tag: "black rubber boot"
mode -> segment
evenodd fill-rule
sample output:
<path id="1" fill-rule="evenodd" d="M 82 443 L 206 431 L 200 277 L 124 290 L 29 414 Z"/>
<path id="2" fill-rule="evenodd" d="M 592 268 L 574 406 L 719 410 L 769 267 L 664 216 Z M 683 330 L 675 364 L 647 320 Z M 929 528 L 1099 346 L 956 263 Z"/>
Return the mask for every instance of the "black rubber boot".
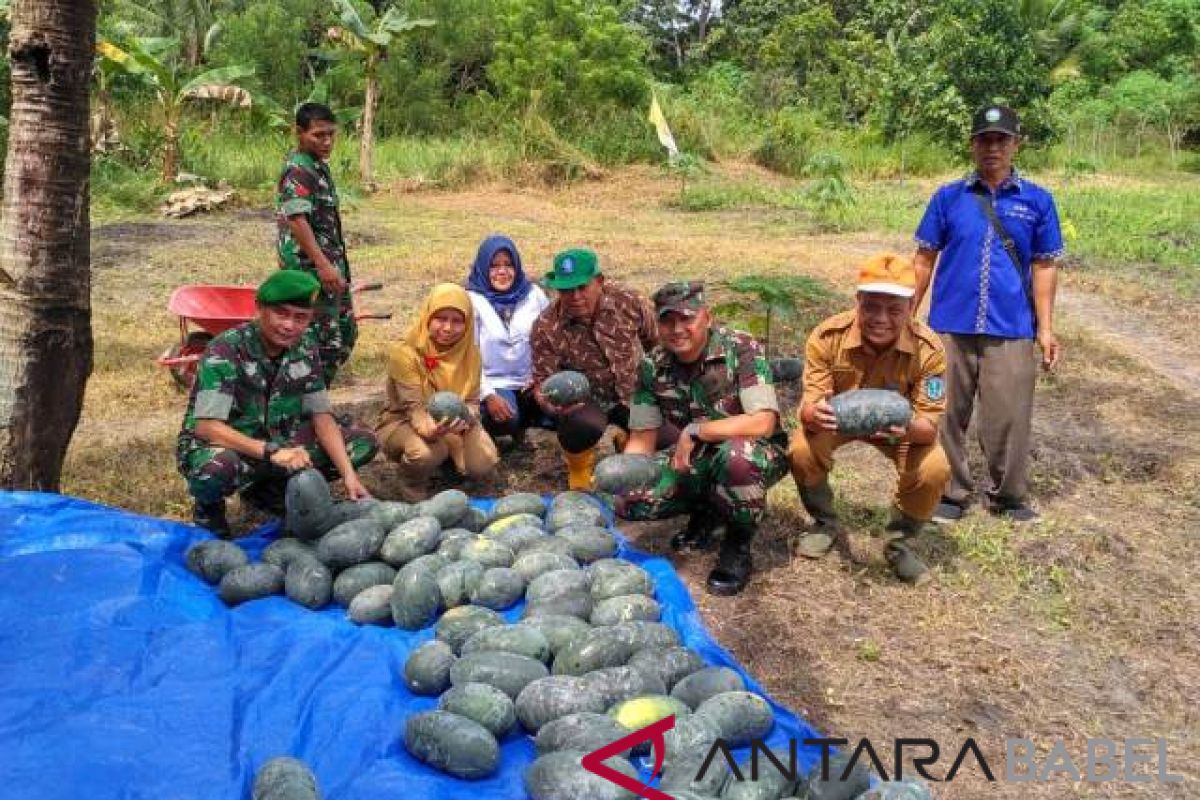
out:
<path id="1" fill-rule="evenodd" d="M 920 534 L 925 527 L 924 523 L 908 516 L 896 510 L 885 530 L 888 540 L 885 546 L 885 555 L 896 576 L 905 583 L 919 587 L 930 581 L 932 577 L 927 566 L 908 546 L 907 540 Z"/>
<path id="2" fill-rule="evenodd" d="M 685 528 L 674 535 L 670 541 L 671 548 L 676 551 L 687 550 L 707 551 L 712 549 L 718 540 L 723 525 L 714 510 L 707 505 L 692 512 Z"/>
<path id="3" fill-rule="evenodd" d="M 832 489 L 826 479 L 813 487 L 800 487 L 799 494 L 805 509 L 814 519 L 813 525 L 796 539 L 793 548 L 796 553 L 808 558 L 818 559 L 827 554 L 841 535 L 841 531 L 834 505 Z"/>
<path id="4" fill-rule="evenodd" d="M 192 516 L 193 524 L 204 528 L 221 538 L 229 538 L 231 534 L 231 529 L 226 516 L 226 506 L 225 499 L 210 503 L 195 502 Z"/>
<path id="5" fill-rule="evenodd" d="M 262 512 L 274 517 L 283 517 L 286 512 L 285 498 L 286 494 L 286 480 L 265 480 L 253 483 L 241 491 L 240 495 L 241 499 Z"/>
<path id="6" fill-rule="evenodd" d="M 730 524 L 721 545 L 716 565 L 708 577 L 707 586 L 709 593 L 720 596 L 732 596 L 742 591 L 748 583 L 753 571 L 751 547 L 757 526 Z"/>

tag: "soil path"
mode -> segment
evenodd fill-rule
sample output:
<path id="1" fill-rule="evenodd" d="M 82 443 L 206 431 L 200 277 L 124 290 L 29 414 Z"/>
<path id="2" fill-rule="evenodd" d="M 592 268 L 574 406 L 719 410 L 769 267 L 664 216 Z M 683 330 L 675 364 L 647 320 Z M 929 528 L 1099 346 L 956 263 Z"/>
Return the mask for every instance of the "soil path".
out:
<path id="1" fill-rule="evenodd" d="M 1101 295 L 1085 291 L 1060 287 L 1057 299 L 1059 308 L 1074 322 L 1092 333 L 1114 349 L 1144 365 L 1165 378 L 1176 388 L 1192 396 L 1200 396 L 1200 363 L 1180 339 L 1164 333 L 1151 317 L 1141 310 L 1120 306 Z"/>

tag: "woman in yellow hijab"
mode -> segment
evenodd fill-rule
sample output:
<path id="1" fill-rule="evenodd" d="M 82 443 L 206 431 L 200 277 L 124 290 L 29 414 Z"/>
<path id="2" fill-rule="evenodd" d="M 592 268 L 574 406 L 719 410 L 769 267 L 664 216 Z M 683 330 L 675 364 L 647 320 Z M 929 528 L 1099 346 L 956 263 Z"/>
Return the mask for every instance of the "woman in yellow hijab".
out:
<path id="1" fill-rule="evenodd" d="M 474 313 L 467 291 L 458 285 L 445 283 L 434 287 L 421 305 L 419 315 L 402 340 L 391 348 L 388 357 L 387 399 L 375 429 L 385 454 L 399 465 L 401 495 L 405 501 L 416 502 L 428 497 L 428 479 L 449 458 L 460 473 L 477 480 L 490 474 L 500 458 L 494 443 L 479 422 L 479 395 L 482 364 L 474 329 Z M 432 394 L 440 391 L 452 392 L 462 398 L 471 412 L 470 421 L 451 419 L 436 423 L 425 407 Z"/>

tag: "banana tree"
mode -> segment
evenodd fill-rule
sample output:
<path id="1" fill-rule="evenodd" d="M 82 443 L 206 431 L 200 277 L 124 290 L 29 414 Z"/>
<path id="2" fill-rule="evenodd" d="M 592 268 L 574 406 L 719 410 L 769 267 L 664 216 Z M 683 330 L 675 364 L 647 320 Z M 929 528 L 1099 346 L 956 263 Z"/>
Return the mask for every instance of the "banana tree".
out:
<path id="1" fill-rule="evenodd" d="M 174 53 L 178 46 L 178 40 L 134 39 L 125 49 L 102 39 L 95 47 L 100 57 L 120 69 L 143 80 L 154 90 L 162 113 L 164 138 L 162 172 L 164 182 L 173 182 L 179 172 L 181 128 L 185 107 L 194 101 L 211 100 L 242 108 L 251 108 L 252 95 L 236 83 L 254 73 L 253 67 L 232 66 L 204 71 L 190 76 L 181 70 Z"/>
<path id="2" fill-rule="evenodd" d="M 399 36 L 418 28 L 434 26 L 435 22 L 429 19 L 410 19 L 395 6 L 390 6 L 378 17 L 368 9 L 365 19 L 349 0 L 335 0 L 340 24 L 333 27 L 327 32 L 327 38 L 336 46 L 362 58 L 364 63 L 365 94 L 360 132 L 360 180 L 368 189 L 373 183 L 374 122 L 379 98 L 378 67 L 386 57 L 388 49 Z"/>

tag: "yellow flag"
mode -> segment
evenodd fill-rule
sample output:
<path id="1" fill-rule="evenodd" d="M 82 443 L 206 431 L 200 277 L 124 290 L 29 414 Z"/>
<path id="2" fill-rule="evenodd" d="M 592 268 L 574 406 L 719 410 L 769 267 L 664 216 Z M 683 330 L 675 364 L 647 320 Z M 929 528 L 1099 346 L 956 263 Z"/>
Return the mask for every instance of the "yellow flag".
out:
<path id="1" fill-rule="evenodd" d="M 679 155 L 679 151 L 656 96 L 652 92 L 652 100 L 649 111 L 648 118 L 655 129 L 660 143 L 667 149 L 670 159 L 674 160 Z"/>

